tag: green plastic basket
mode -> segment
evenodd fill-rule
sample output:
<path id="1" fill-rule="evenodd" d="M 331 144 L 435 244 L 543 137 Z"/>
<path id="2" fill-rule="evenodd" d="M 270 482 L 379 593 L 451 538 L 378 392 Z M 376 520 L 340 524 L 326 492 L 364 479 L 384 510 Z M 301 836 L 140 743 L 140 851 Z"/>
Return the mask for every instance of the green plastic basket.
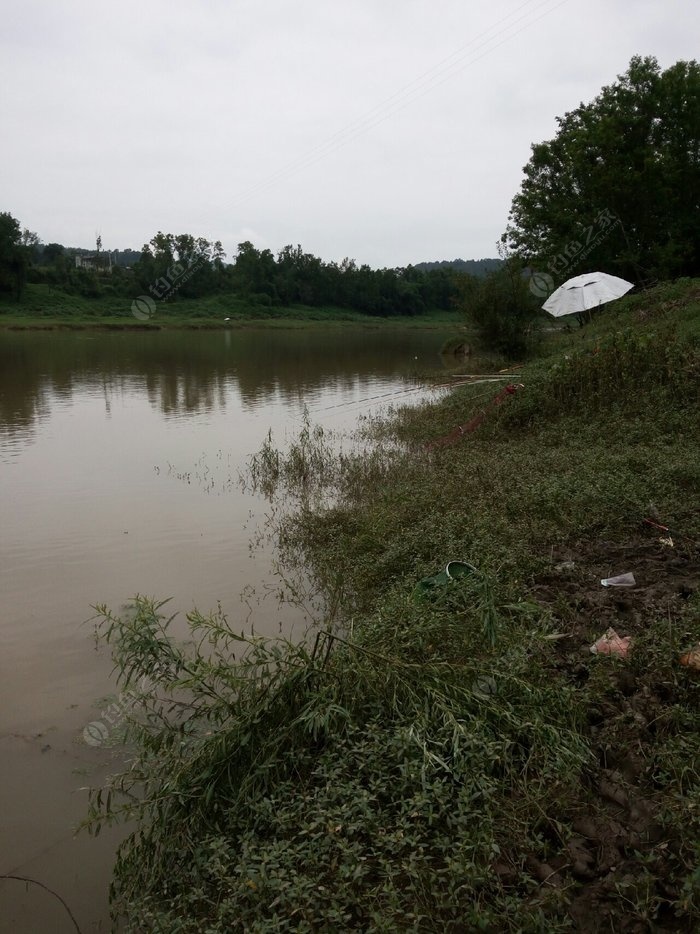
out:
<path id="1" fill-rule="evenodd" d="M 427 597 L 436 596 L 443 592 L 445 588 L 466 577 L 478 573 L 474 566 L 466 562 L 457 560 L 448 562 L 444 569 L 436 575 L 422 579 L 417 584 L 413 593 L 418 597 Z"/>

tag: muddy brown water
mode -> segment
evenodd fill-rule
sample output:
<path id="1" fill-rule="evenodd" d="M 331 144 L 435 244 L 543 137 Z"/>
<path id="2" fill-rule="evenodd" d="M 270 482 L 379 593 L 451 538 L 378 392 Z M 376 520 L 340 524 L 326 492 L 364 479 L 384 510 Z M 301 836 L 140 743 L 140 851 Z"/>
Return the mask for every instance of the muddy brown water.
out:
<path id="1" fill-rule="evenodd" d="M 124 830 L 106 830 L 96 839 L 73 831 L 86 814 L 86 786 L 98 784 L 122 763 L 124 751 L 117 746 L 86 743 L 84 729 L 91 722 L 108 724 L 104 711 L 116 689 L 108 655 L 95 647 L 89 622 L 92 604 L 104 602 L 116 609 L 136 593 L 172 598 L 172 611 L 210 610 L 220 601 L 232 622 L 268 635 L 303 625 L 298 612 L 269 600 L 245 602 L 240 595 L 248 585 L 263 593 L 270 582 L 271 555 L 248 551 L 252 528 L 266 506 L 259 497 L 241 492 L 237 475 L 271 428 L 278 439 L 301 428 L 304 405 L 315 422 L 341 430 L 385 404 L 413 400 L 411 373 L 435 365 L 445 332 L 339 330 L 129 333 L 0 332 L 0 874 L 31 878 L 49 889 L 15 879 L 0 880 L 0 932 L 76 932 L 67 907 L 83 933 L 110 930 L 107 895 L 115 848 Z"/>

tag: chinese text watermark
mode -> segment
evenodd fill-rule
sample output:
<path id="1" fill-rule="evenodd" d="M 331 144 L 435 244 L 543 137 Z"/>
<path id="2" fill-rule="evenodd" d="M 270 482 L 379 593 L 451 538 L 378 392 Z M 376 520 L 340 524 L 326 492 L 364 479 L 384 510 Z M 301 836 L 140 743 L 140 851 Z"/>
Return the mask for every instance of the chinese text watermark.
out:
<path id="1" fill-rule="evenodd" d="M 153 317 L 156 311 L 156 301 L 163 301 L 169 297 L 188 281 L 205 262 L 205 257 L 201 256 L 189 262 L 186 266 L 179 262 L 175 262 L 165 273 L 149 286 L 150 295 L 143 294 L 134 299 L 131 306 L 132 315 L 139 320 L 147 320 Z"/>
<path id="2" fill-rule="evenodd" d="M 620 218 L 615 216 L 609 209 L 604 209 L 597 214 L 594 223 L 583 230 L 581 236 L 581 240 L 573 240 L 548 263 L 547 272 L 535 271 L 531 275 L 529 287 L 531 292 L 539 298 L 545 298 L 554 290 L 555 276 L 560 277 L 567 271 L 579 264 L 601 243 L 620 222 Z"/>
<path id="3" fill-rule="evenodd" d="M 117 698 L 100 712 L 101 719 L 90 722 L 84 727 L 82 735 L 85 743 L 91 746 L 102 746 L 107 744 L 111 731 L 122 725 L 132 711 L 142 700 L 152 686 L 144 675 L 138 688 L 133 688 L 120 692 Z"/>

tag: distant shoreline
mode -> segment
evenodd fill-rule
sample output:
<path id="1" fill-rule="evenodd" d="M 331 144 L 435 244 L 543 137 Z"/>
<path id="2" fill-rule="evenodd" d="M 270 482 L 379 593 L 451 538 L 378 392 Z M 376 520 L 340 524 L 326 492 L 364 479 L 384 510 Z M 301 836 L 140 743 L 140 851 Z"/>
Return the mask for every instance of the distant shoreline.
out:
<path id="1" fill-rule="evenodd" d="M 0 330 L 114 330 L 153 331 L 177 329 L 194 330 L 227 330 L 245 328 L 262 328 L 293 329 L 313 327 L 412 328 L 443 328 L 463 324 L 463 318 L 459 311 L 434 310 L 415 315 L 373 315 L 345 308 L 296 305 L 292 306 L 267 306 L 224 295 L 157 303 L 150 319 L 140 320 L 131 313 L 132 300 L 113 295 L 90 298 L 75 296 L 42 285 L 28 284 L 20 301 L 13 300 L 10 296 L 0 296 Z"/>
<path id="2" fill-rule="evenodd" d="M 258 318 L 233 319 L 229 321 L 176 319 L 160 323 L 105 319 L 86 320 L 79 318 L 41 318 L 33 316 L 0 316 L 0 331 L 22 332 L 31 331 L 120 331 L 155 332 L 177 330 L 218 331 L 271 329 L 278 330 L 357 328 L 371 330 L 409 329 L 414 330 L 437 330 L 453 327 L 461 323 L 457 317 L 451 318 L 424 317 L 420 318 L 397 317 L 391 318 L 373 318 L 367 315 L 366 320 L 329 318 L 325 320 L 291 316 Z"/>

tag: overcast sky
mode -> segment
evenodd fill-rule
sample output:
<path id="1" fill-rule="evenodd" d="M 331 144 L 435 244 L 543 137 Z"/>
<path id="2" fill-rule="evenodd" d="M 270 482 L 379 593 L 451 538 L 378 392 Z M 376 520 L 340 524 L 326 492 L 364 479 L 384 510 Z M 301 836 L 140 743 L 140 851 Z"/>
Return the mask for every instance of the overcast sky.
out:
<path id="1" fill-rule="evenodd" d="M 221 239 L 229 258 L 243 239 L 276 252 L 290 242 L 329 261 L 350 257 L 373 266 L 402 266 L 424 260 L 493 256 L 532 144 L 554 136 L 556 117 L 588 100 L 625 70 L 633 54 L 655 55 L 662 66 L 697 57 L 700 17 L 696 0 L 333 0 L 126 0 L 111 4 L 85 0 L 4 0 L 0 9 L 0 205 L 46 241 L 92 248 L 99 230 L 105 248 L 139 248 L 158 230 Z"/>

